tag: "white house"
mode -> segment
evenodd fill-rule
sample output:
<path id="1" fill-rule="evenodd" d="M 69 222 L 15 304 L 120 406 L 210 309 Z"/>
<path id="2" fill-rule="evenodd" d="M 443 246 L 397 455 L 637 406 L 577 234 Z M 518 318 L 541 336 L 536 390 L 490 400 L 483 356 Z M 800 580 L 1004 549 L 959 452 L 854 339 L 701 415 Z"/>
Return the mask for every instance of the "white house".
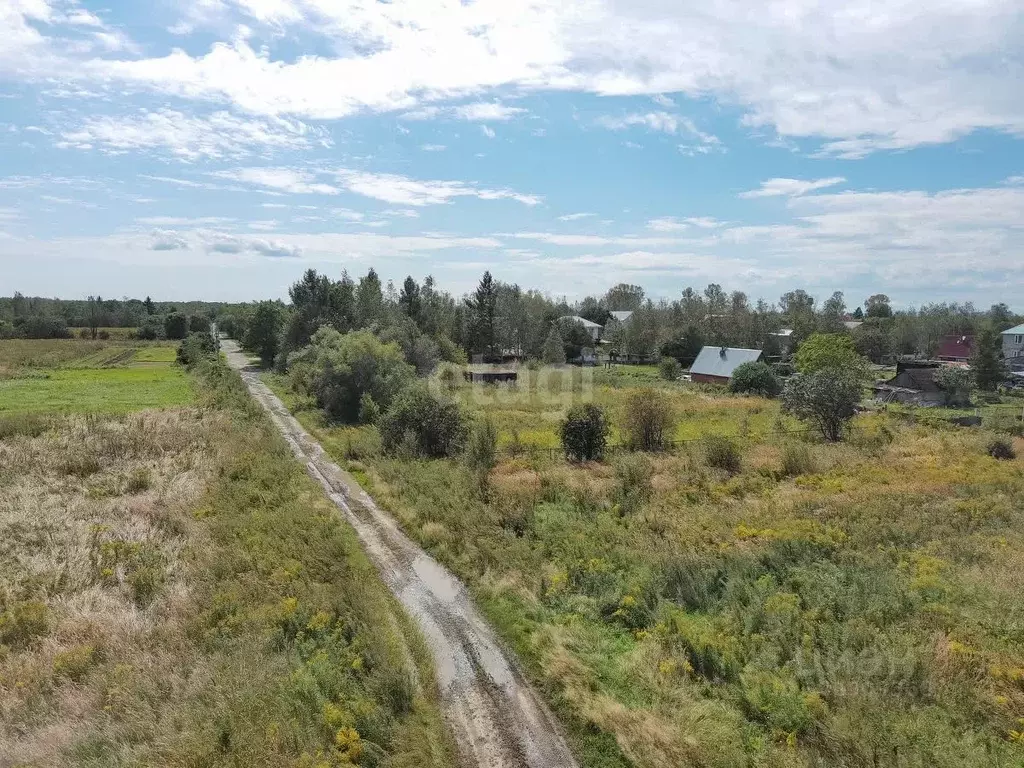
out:
<path id="1" fill-rule="evenodd" d="M 1024 323 L 1001 332 L 1002 346 L 1004 358 L 1010 363 L 1017 362 L 1024 362 Z M 1014 361 L 1014 358 L 1022 358 L 1019 360 Z"/>

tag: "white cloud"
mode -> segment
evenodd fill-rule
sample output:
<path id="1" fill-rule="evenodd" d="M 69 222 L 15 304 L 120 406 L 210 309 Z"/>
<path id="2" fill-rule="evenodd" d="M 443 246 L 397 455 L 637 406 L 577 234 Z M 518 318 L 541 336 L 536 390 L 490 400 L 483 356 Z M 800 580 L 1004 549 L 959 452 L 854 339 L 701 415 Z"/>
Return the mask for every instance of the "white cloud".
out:
<path id="1" fill-rule="evenodd" d="M 486 125 L 481 126 L 481 130 L 484 136 L 490 139 L 496 138 L 496 133 L 493 129 Z"/>
<path id="2" fill-rule="evenodd" d="M 596 214 L 583 212 L 585 213 L 578 213 L 568 214 L 557 217 L 559 221 L 566 222 L 575 221 L 596 216 Z"/>
<path id="3" fill-rule="evenodd" d="M 151 150 L 167 152 L 183 160 L 192 161 L 202 158 L 235 158 L 278 150 L 307 149 L 315 144 L 330 146 L 330 139 L 322 130 L 311 128 L 300 121 L 277 118 L 261 119 L 243 118 L 221 110 L 207 116 L 196 116 L 169 109 L 154 111 L 143 110 L 135 115 L 123 117 L 97 116 L 88 118 L 77 128 L 64 131 L 57 146 L 62 148 L 97 149 L 109 154 Z"/>
<path id="4" fill-rule="evenodd" d="M 441 144 L 424 144 L 420 146 L 421 150 L 429 152 L 436 152 L 445 151 L 447 147 Z"/>
<path id="5" fill-rule="evenodd" d="M 0 29 L 4 30 L 0 70 L 18 79 L 75 81 L 103 88 L 138 88 L 190 99 L 229 104 L 254 115 L 334 120 L 361 111 L 411 110 L 447 99 L 479 98 L 512 88 L 593 92 L 601 95 L 679 94 L 739 106 L 749 127 L 770 127 L 781 137 L 819 137 L 825 152 L 855 157 L 870 151 L 948 142 L 979 128 L 1024 134 L 1024 106 L 1018 97 L 1024 59 L 1020 42 L 1023 23 L 1019 0 L 975 0 L 969 3 L 912 3 L 895 0 L 861 3 L 779 2 L 752 12 L 745 3 L 700 4 L 695 0 L 580 0 L 556 4 L 505 0 L 335 3 L 328 0 L 209 0 L 186 12 L 182 32 L 208 23 L 215 32 L 239 28 L 198 56 L 179 49 L 161 57 L 115 57 L 94 47 L 68 46 L 68 30 L 79 30 L 47 0 L 9 0 L 0 7 Z M 282 35 L 311 42 L 307 48 L 338 53 L 275 59 L 273 44 Z"/>
<path id="6" fill-rule="evenodd" d="M 207 226 L 218 226 L 233 223 L 236 219 L 225 217 L 200 217 L 196 218 L 164 216 L 154 216 L 150 217 L 144 217 L 137 219 L 138 223 L 147 226 L 151 226 L 164 228 L 169 227 L 192 226 L 198 227 Z"/>
<path id="7" fill-rule="evenodd" d="M 717 151 L 723 151 L 722 143 L 718 137 L 700 130 L 690 118 L 661 111 L 644 113 L 632 113 L 619 116 L 602 116 L 597 119 L 597 124 L 610 130 L 620 131 L 635 127 L 643 127 L 650 131 L 665 133 L 671 135 L 688 135 L 696 140 L 696 144 L 682 144 L 678 147 L 685 155 L 706 154 Z"/>
<path id="8" fill-rule="evenodd" d="M 314 174 L 305 171 L 286 168 L 265 168 L 252 167 L 213 172 L 209 175 L 218 178 L 232 180 L 238 182 L 294 194 L 310 194 L 333 195 L 339 194 L 341 190 L 331 185 L 316 181 Z"/>
<path id="9" fill-rule="evenodd" d="M 660 217 L 649 220 L 647 224 L 648 228 L 655 231 L 666 232 L 677 232 L 689 229 L 690 224 L 672 217 Z"/>
<path id="10" fill-rule="evenodd" d="M 764 181 L 758 189 L 740 193 L 739 198 L 752 198 L 782 196 L 787 196 L 791 197 L 804 195 L 810 192 L 844 183 L 847 180 L 843 177 L 831 177 L 815 180 L 802 180 L 787 178 L 775 178 Z"/>
<path id="11" fill-rule="evenodd" d="M 500 121 L 507 121 L 518 115 L 525 113 L 526 109 L 511 107 L 495 102 L 480 102 L 458 106 L 454 108 L 454 114 L 461 119 L 469 121 L 485 122 Z"/>
<path id="12" fill-rule="evenodd" d="M 468 183 L 455 181 L 420 181 L 394 174 L 380 174 L 339 168 L 333 172 L 339 184 L 351 192 L 393 204 L 419 207 L 447 203 L 457 197 L 475 197 L 485 200 L 509 199 L 531 206 L 539 204 L 542 199 L 534 195 L 523 194 L 510 190 L 500 190 L 484 189 Z"/>
<path id="13" fill-rule="evenodd" d="M 349 221 L 362 221 L 365 217 L 364 213 L 345 208 L 336 208 L 331 210 L 331 214 L 337 218 Z"/>

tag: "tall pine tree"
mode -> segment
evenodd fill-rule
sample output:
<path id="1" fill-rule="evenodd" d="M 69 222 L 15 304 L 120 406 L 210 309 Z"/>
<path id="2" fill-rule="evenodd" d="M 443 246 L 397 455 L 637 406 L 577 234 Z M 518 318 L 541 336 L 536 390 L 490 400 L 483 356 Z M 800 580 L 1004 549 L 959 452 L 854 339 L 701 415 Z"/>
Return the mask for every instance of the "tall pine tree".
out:
<path id="1" fill-rule="evenodd" d="M 470 344 L 469 351 L 472 356 L 482 356 L 487 362 L 497 359 L 496 338 L 496 320 L 497 288 L 490 272 L 486 270 L 472 297 L 466 300 L 466 305 L 469 312 Z"/>

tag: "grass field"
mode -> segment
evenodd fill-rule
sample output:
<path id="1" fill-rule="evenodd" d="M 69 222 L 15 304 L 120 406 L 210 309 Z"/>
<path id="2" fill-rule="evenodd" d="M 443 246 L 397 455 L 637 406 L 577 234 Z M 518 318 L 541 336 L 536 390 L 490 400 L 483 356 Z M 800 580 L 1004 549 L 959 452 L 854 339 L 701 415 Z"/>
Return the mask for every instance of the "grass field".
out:
<path id="1" fill-rule="evenodd" d="M 350 765 L 408 768 L 452 766 L 452 752 L 440 715 L 427 652 L 361 552 L 356 537 L 290 453 L 234 373 L 213 365 L 197 375 L 176 370 L 193 405 L 142 411 L 167 382 L 149 369 L 52 369 L 50 379 L 28 380 L 38 389 L 19 391 L 21 403 L 39 407 L 42 418 L 10 419 L 0 431 L 0 766 L 170 766 L 332 768 Z M 74 399 L 74 411 L 101 390 L 108 405 L 113 390 L 126 415 L 102 407 L 87 414 L 60 412 L 65 395 Z M 52 382 L 66 388 L 65 394 L 38 388 Z M 59 354 L 65 364 L 82 358 Z"/>
<path id="2" fill-rule="evenodd" d="M 180 406 L 192 402 L 194 393 L 183 371 L 174 364 L 176 345 L 139 342 L 63 340 L 29 341 L 0 341 L 0 414 L 79 413 L 123 414 L 142 409 Z"/>
<path id="3" fill-rule="evenodd" d="M 308 403 L 287 393 L 282 379 L 268 378 L 333 456 L 348 463 L 409 534 L 466 581 L 507 642 L 517 649 L 565 722 L 586 766 L 982 766 L 1024 764 L 1024 506 L 1024 459 L 1001 463 L 985 454 L 990 431 L 913 423 L 883 412 L 860 415 L 850 440 L 837 446 L 778 431 L 793 426 L 771 401 L 732 397 L 685 385 L 660 385 L 680 418 L 675 436 L 734 435 L 741 462 L 734 470 L 721 469 L 703 441 L 688 443 L 669 455 L 614 454 L 608 462 L 573 466 L 545 452 L 503 458 L 483 486 L 459 461 L 416 461 L 382 458 L 373 428 L 328 428 Z M 491 415 L 506 447 L 517 439 L 549 446 L 565 399 L 459 385 L 454 394 L 474 416 Z M 596 379 L 589 394 L 618 420 L 629 385 Z"/>

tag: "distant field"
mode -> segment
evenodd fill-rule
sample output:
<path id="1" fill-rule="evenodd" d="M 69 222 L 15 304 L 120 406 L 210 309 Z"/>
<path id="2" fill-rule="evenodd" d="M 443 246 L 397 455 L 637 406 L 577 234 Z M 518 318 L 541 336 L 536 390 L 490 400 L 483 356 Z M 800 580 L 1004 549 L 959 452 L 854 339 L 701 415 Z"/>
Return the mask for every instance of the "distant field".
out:
<path id="1" fill-rule="evenodd" d="M 41 413 L 45 412 L 122 414 L 144 409 L 180 406 L 193 402 L 192 389 L 183 371 L 174 365 L 176 345 L 139 342 L 75 340 L 0 341 L 0 413 Z"/>

